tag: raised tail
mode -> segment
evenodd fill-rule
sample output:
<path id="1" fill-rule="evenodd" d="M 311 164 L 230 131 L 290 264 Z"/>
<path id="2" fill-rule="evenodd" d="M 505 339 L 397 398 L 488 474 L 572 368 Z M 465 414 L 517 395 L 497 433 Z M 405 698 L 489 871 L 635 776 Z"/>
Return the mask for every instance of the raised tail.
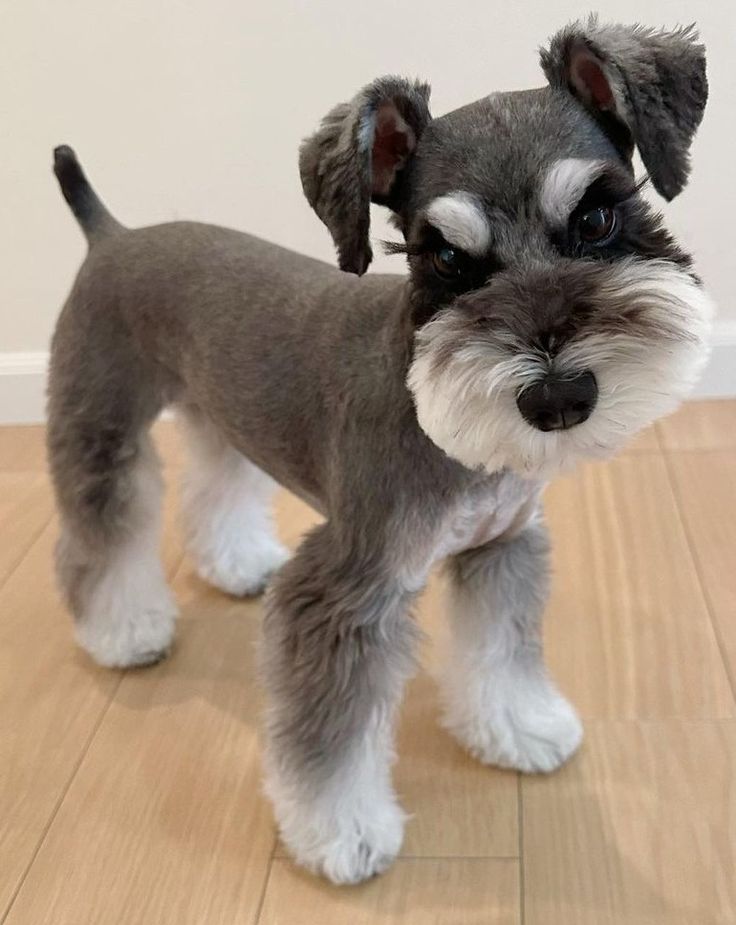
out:
<path id="1" fill-rule="evenodd" d="M 80 225 L 90 246 L 100 239 L 124 231 L 124 227 L 110 213 L 90 185 L 72 148 L 65 145 L 54 148 L 54 162 L 53 169 L 61 188 L 64 197 Z"/>

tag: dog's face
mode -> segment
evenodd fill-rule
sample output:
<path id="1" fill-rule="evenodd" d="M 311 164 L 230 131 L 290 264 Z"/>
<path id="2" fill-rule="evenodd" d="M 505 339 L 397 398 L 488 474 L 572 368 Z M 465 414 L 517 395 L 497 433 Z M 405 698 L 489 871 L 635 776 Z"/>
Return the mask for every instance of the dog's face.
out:
<path id="1" fill-rule="evenodd" d="M 532 475 L 546 475 L 584 456 L 604 455 L 618 448 L 625 439 L 674 407 L 689 392 L 706 359 L 711 304 L 684 255 L 642 197 L 630 161 L 636 144 L 656 190 L 671 199 L 687 182 L 689 144 L 702 115 L 707 92 L 703 51 L 689 32 L 653 33 L 638 28 L 600 27 L 593 21 L 564 30 L 541 56 L 551 87 L 525 92 L 496 94 L 433 121 L 428 115 L 428 88 L 389 77 L 374 83 L 351 104 L 336 108 L 302 149 L 302 177 L 308 198 L 334 235 L 343 268 L 363 273 L 370 261 L 368 218 L 370 200 L 388 205 L 404 235 L 410 268 L 412 314 L 416 330 L 415 352 L 408 379 L 422 428 L 446 453 L 472 468 L 510 468 Z"/>

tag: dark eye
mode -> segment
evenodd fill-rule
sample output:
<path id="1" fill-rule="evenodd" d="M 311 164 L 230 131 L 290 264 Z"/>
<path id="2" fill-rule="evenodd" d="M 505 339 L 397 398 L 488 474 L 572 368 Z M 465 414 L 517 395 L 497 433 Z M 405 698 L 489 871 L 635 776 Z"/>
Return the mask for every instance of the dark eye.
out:
<path id="1" fill-rule="evenodd" d="M 460 263 L 457 252 L 451 246 L 444 246 L 433 252 L 432 256 L 433 266 L 436 273 L 441 277 L 445 279 L 451 279 L 457 277 L 460 272 Z"/>
<path id="2" fill-rule="evenodd" d="M 599 207 L 585 212 L 580 215 L 577 221 L 580 238 L 584 243 L 600 244 L 610 238 L 616 226 L 616 216 L 614 210 L 609 207 Z"/>

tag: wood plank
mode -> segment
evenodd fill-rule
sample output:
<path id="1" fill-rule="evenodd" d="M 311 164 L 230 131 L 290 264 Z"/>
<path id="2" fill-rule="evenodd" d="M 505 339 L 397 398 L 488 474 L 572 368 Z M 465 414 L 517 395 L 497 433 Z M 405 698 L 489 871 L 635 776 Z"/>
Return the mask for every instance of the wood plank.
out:
<path id="1" fill-rule="evenodd" d="M 45 429 L 43 425 L 0 426 L 0 471 L 27 471 L 42 472 L 46 471 Z"/>
<path id="2" fill-rule="evenodd" d="M 121 673 L 98 668 L 74 643 L 72 621 L 57 593 L 53 566 L 53 551 L 59 526 L 52 520 L 0 590 L 0 790 L 0 918 L 8 906 L 99 721 L 120 681 Z M 169 574 L 182 558 L 181 543 L 173 527 L 176 517 L 173 493 L 168 494 L 164 511 L 165 535 L 163 554 Z M 38 507 L 48 510 L 50 492 L 44 475 L 40 475 Z M 36 507 L 29 504 L 25 517 L 30 519 Z"/>
<path id="3" fill-rule="evenodd" d="M 608 721 L 590 724 L 586 749 L 566 768 L 551 777 L 523 778 L 523 800 L 525 925 L 729 925 L 736 920 L 736 724 L 732 722 L 690 722 L 673 720 L 649 723 Z"/>
<path id="4" fill-rule="evenodd" d="M 177 925 L 189 922 L 211 925 L 254 922 L 275 838 L 269 809 L 261 795 L 257 728 L 259 701 L 254 662 L 254 646 L 258 628 L 259 605 L 230 599 L 206 588 L 185 567 L 174 583 L 182 608 L 177 644 L 171 658 L 154 668 L 126 674 L 54 821 L 7 921 L 40 925 L 148 922 Z"/>
<path id="5" fill-rule="evenodd" d="M 384 875 L 360 886 L 336 888 L 295 868 L 289 861 L 277 859 L 273 863 L 259 925 L 411 925 L 520 925 L 518 861 L 512 860 L 457 859 L 451 860 L 401 859 Z"/>
<path id="6" fill-rule="evenodd" d="M 12 472 L 0 471 L 0 535 L 6 539 L 0 546 L 0 587 L 40 535 L 52 517 L 52 505 L 51 494 L 46 476 L 42 473 L 24 471 Z"/>
<path id="7" fill-rule="evenodd" d="M 660 448 L 660 444 L 655 426 L 650 426 L 633 438 L 630 443 L 626 444 L 622 449 L 621 453 L 625 454 L 645 452 L 659 452 Z"/>
<path id="8" fill-rule="evenodd" d="M 669 450 L 684 450 L 736 448 L 736 399 L 714 399 L 687 402 L 673 415 L 657 423 L 656 427 L 663 448 Z"/>
<path id="9" fill-rule="evenodd" d="M 553 535 L 554 565 L 553 591 L 546 624 L 546 641 L 551 671 L 586 718 L 724 718 L 734 716 L 734 700 L 662 458 L 642 454 L 584 467 L 573 477 L 557 481 L 548 492 L 546 501 Z"/>
<path id="10" fill-rule="evenodd" d="M 672 453 L 669 461 L 678 499 L 710 607 L 730 670 L 732 679 L 736 679 L 736 551 L 736 450 L 706 452 Z"/>
<path id="11" fill-rule="evenodd" d="M 119 680 L 119 674 L 96 668 L 73 644 L 71 622 L 56 594 L 51 563 L 56 526 L 50 525 L 0 591 L 0 791 L 0 919 L 6 909 L 42 837 L 44 831 Z"/>

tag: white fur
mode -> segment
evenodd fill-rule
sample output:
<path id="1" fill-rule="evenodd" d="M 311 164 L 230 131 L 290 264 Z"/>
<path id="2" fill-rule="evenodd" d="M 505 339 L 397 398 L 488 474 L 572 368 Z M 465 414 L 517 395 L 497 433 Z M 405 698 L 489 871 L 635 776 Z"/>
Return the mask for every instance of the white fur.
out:
<path id="1" fill-rule="evenodd" d="M 100 664 L 107 667 L 128 667 L 149 664 L 159 660 L 169 649 L 173 639 L 177 607 L 168 589 L 159 557 L 161 481 L 154 455 L 144 453 L 133 477 L 133 507 L 130 533 L 122 544 L 108 552 L 101 571 L 94 570 L 85 583 L 82 603 L 76 624 L 76 637 L 81 646 Z"/>
<path id="2" fill-rule="evenodd" d="M 449 674 L 445 681 L 445 726 L 470 753 L 483 763 L 530 773 L 548 773 L 557 769 L 577 751 L 582 741 L 583 729 L 575 710 L 543 674 L 533 675 L 513 665 L 500 670 L 491 657 L 485 665 L 470 665 L 461 659 L 453 667 L 458 673 L 451 682 Z"/>
<path id="3" fill-rule="evenodd" d="M 609 277 L 612 293 L 641 308 L 651 320 L 667 326 L 672 335 L 642 338 L 628 332 L 585 335 L 565 346 L 553 360 L 511 340 L 501 343 L 497 334 L 492 341 L 480 331 L 455 349 L 448 363 L 438 371 L 434 360 L 443 343 L 456 343 L 453 307 L 446 309 L 418 333 L 415 356 L 407 379 L 413 394 L 420 426 L 441 449 L 470 468 L 484 468 L 491 473 L 507 466 L 522 474 L 547 477 L 574 464 L 581 457 L 606 457 L 618 449 L 627 439 L 659 417 L 673 411 L 697 381 L 709 355 L 709 336 L 714 307 L 707 293 L 689 274 L 668 261 L 630 259 L 621 262 Z M 598 402 L 588 421 L 568 430 L 543 433 L 524 421 L 515 402 L 519 390 L 552 370 L 559 373 L 589 368 L 596 375 L 599 391 Z"/>
<path id="4" fill-rule="evenodd" d="M 265 790 L 272 802 L 281 836 L 296 862 L 313 872 L 321 874 L 337 884 L 357 883 L 384 871 L 398 854 L 402 842 L 405 817 L 391 786 L 390 769 L 394 757 L 391 739 L 391 716 L 376 715 L 365 734 L 341 766 L 330 770 L 328 776 L 318 781 L 311 780 L 307 773 L 297 773 L 278 762 L 269 748 L 265 755 Z"/>
<path id="5" fill-rule="evenodd" d="M 409 593 L 417 593 L 425 587 L 432 568 L 439 563 L 466 550 L 477 548 L 505 535 L 522 529 L 534 514 L 544 483 L 520 477 L 510 471 L 490 483 L 484 482 L 465 492 L 447 512 L 435 531 L 407 533 L 407 548 L 399 555 L 403 566 L 400 573 L 401 584 Z"/>
<path id="6" fill-rule="evenodd" d="M 540 198 L 540 203 L 543 214 L 552 227 L 566 225 L 571 213 L 577 205 L 588 187 L 597 177 L 605 167 L 605 162 L 575 158 L 566 158 L 555 162 L 548 171 L 542 183 Z"/>
<path id="7" fill-rule="evenodd" d="M 272 479 L 228 444 L 208 423 L 199 418 L 186 417 L 185 421 L 191 459 L 183 487 L 183 497 L 188 547 L 196 560 L 198 573 L 203 579 L 229 594 L 239 596 L 256 594 L 262 591 L 271 574 L 287 560 L 289 554 L 276 538 L 270 504 L 276 485 Z"/>
<path id="8" fill-rule="evenodd" d="M 553 771 L 573 755 L 581 744 L 583 732 L 581 723 L 574 709 L 549 680 L 541 663 L 530 665 L 505 653 L 502 642 L 489 636 L 489 627 L 475 622 L 474 638 L 455 639 L 443 679 L 444 725 L 473 756 L 485 763 L 530 773 Z"/>
<path id="9" fill-rule="evenodd" d="M 473 256 L 484 256 L 490 244 L 490 228 L 489 223 L 480 205 L 471 194 L 461 191 L 443 195 L 434 200 L 427 209 L 427 220 L 442 233 L 447 242 L 454 245 Z"/>

